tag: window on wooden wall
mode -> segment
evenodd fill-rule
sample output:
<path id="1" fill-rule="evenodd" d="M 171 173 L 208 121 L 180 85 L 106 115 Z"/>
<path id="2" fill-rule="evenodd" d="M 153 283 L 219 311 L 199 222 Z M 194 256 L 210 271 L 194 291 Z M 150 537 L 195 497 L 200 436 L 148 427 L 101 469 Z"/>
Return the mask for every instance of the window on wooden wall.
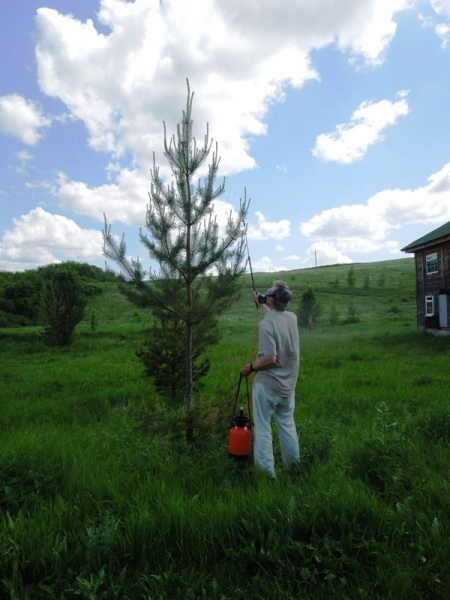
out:
<path id="1" fill-rule="evenodd" d="M 426 273 L 429 274 L 437 273 L 438 271 L 438 255 L 436 251 L 435 253 L 429 254 L 426 257 Z"/>
<path id="2" fill-rule="evenodd" d="M 425 296 L 425 316 L 434 316 L 434 298 L 432 295 L 429 295 Z"/>

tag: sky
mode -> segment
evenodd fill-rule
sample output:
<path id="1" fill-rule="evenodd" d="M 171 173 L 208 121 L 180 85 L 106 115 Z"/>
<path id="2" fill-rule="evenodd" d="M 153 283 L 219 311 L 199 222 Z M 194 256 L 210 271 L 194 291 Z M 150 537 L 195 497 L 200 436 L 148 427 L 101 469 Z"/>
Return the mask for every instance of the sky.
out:
<path id="1" fill-rule="evenodd" d="M 169 184 L 170 171 L 163 153 L 164 122 L 171 137 L 186 105 L 187 79 L 193 93 L 194 136 L 202 143 L 207 127 L 221 159 L 217 184 L 225 177 L 225 190 L 213 207 L 221 227 L 245 195 L 250 199 L 247 239 L 254 272 L 289 270 L 342 263 L 373 262 L 407 257 L 401 248 L 450 220 L 450 0 L 92 0 L 0 0 L 0 271 L 21 271 L 56 262 L 77 261 L 105 267 L 102 232 L 105 215 L 114 235 L 126 240 L 128 256 L 140 259 L 145 268 L 155 268 L 138 238 L 145 221 L 153 158 Z"/>

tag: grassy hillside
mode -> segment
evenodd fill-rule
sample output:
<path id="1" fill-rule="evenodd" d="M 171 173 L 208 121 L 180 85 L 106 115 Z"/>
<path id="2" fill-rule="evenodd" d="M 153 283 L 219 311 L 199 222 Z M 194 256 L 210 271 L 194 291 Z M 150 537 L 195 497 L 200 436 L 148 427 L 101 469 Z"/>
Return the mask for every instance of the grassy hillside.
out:
<path id="1" fill-rule="evenodd" d="M 302 293 L 310 286 L 328 310 L 332 302 L 336 302 L 341 311 L 342 315 L 346 314 L 350 302 L 354 302 L 360 317 L 374 318 L 378 324 L 386 316 L 398 314 L 407 317 L 415 315 L 415 294 L 414 261 L 410 258 L 370 263 L 352 264 L 356 282 L 352 288 L 348 284 L 348 277 L 351 265 L 340 265 L 294 270 L 275 273 L 254 273 L 255 287 L 261 292 L 270 287 L 274 279 L 281 279 L 287 282 L 294 293 L 293 310 L 298 306 Z M 93 310 L 102 325 L 125 324 L 145 321 L 146 313 L 134 307 L 120 294 L 115 283 L 102 283 L 103 293 L 90 299 L 84 323 L 88 325 Z M 224 317 L 224 321 L 252 320 L 254 315 L 254 306 L 251 300 L 252 283 L 250 275 L 242 277 L 242 293 L 240 298 L 230 309 L 228 314 Z M 328 322 L 326 310 L 322 324 Z M 394 305 L 398 310 L 390 310 Z"/>
<path id="2" fill-rule="evenodd" d="M 313 330 L 301 329 L 301 370 L 296 393 L 296 418 L 302 453 L 300 470 L 289 475 L 282 472 L 276 439 L 277 480 L 271 483 L 254 471 L 251 463 L 236 463 L 227 457 L 228 428 L 241 366 L 253 358 L 256 322 L 262 316 L 251 302 L 251 277 L 243 277 L 242 296 L 221 319 L 221 341 L 210 351 L 211 367 L 202 393 L 195 398 L 197 444 L 187 446 L 183 440 L 180 411 L 168 409 L 154 392 L 135 354 L 148 314 L 127 304 L 111 283 L 102 283 L 102 294 L 91 299 L 85 321 L 78 326 L 74 345 L 58 352 L 42 345 L 37 328 L 12 329 L 0 333 L 0 597 L 10 599 L 227 599 L 252 598 L 263 600 L 318 599 L 443 600 L 450 597 L 450 521 L 448 464 L 450 460 L 450 376 L 448 372 L 450 338 L 416 333 L 414 265 L 411 259 L 354 266 L 355 285 L 348 286 L 349 265 L 254 275 L 258 289 L 265 290 L 278 276 L 289 283 L 298 299 L 309 284 L 327 306 L 322 319 Z M 344 317 L 351 301 L 356 308 L 360 321 L 330 326 L 326 311 L 337 302 Z M 99 324 L 93 333 L 89 324 L 93 310 Z"/>
<path id="3" fill-rule="evenodd" d="M 254 275 L 255 285 L 258 291 L 263 291 L 271 286 L 274 279 L 283 279 L 294 292 L 294 300 L 291 307 L 294 311 L 298 307 L 302 293 L 310 286 L 326 308 L 321 325 L 327 324 L 331 304 L 335 302 L 343 318 L 347 314 L 349 305 L 353 302 L 360 318 L 366 321 L 366 325 L 373 324 L 378 325 L 385 319 L 389 319 L 393 316 L 409 318 L 415 315 L 415 289 L 414 260 L 408 259 L 349 265 L 339 265 L 288 271 L 277 273 L 258 273 Z M 253 313 L 253 306 L 248 301 L 252 285 L 250 275 L 243 279 L 243 288 L 246 292 L 232 312 Z M 355 282 L 353 286 L 348 285 L 348 275 L 353 268 Z"/>

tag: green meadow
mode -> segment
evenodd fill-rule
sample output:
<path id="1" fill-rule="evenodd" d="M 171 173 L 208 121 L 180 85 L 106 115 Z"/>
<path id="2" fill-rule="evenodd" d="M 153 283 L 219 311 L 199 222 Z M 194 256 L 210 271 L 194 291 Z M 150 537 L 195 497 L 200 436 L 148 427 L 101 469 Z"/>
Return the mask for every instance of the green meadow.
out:
<path id="1" fill-rule="evenodd" d="M 450 598 L 450 372 L 450 338 L 416 331 L 414 261 L 409 259 L 353 265 L 354 283 L 350 285 L 348 264 L 255 275 L 256 287 L 263 292 L 277 277 L 286 281 L 296 294 L 291 309 L 298 307 L 302 292 L 310 285 L 325 310 L 312 329 L 300 328 L 301 368 L 296 394 L 296 418 L 301 448 L 301 466 L 290 474 L 282 473 L 275 431 L 277 478 L 273 482 L 255 471 L 251 461 L 237 462 L 228 457 L 228 430 L 241 367 L 254 357 L 256 321 L 262 316 L 251 301 L 251 277 L 242 278 L 242 294 L 221 319 L 220 343 L 210 350 L 211 366 L 201 393 L 195 399 L 196 443 L 185 444 L 180 410 L 168 408 L 156 394 L 137 356 L 149 315 L 126 302 L 113 283 L 102 283 L 102 294 L 90 299 L 85 321 L 78 325 L 74 345 L 57 351 L 42 344 L 39 327 L 0 329 L 0 597 L 12 600 L 71 599 L 144 600 L 330 599 L 443 600 Z M 91 327 L 93 313 L 97 327 Z"/>

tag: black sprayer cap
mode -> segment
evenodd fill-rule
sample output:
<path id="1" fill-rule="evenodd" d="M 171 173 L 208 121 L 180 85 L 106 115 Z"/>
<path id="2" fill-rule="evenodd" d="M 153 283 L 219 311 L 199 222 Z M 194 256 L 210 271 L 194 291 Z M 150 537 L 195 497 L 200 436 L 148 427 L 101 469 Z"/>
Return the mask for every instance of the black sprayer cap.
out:
<path id="1" fill-rule="evenodd" d="M 238 427 L 242 427 L 242 428 L 247 426 L 249 422 L 249 418 L 245 416 L 244 415 L 243 408 L 241 407 L 239 415 L 234 415 L 233 420 L 234 424 Z"/>

